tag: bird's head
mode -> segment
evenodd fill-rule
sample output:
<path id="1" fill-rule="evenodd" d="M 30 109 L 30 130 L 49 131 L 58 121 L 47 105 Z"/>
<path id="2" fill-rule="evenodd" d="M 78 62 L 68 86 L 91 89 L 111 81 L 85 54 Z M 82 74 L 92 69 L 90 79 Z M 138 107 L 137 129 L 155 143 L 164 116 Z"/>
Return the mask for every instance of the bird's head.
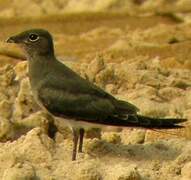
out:
<path id="1" fill-rule="evenodd" d="M 15 43 L 21 45 L 22 49 L 23 47 L 29 57 L 38 56 L 54 55 L 53 41 L 52 38 L 51 34 L 47 31 L 43 29 L 32 29 L 20 33 L 16 35 L 9 37 L 6 42 L 11 43 Z"/>

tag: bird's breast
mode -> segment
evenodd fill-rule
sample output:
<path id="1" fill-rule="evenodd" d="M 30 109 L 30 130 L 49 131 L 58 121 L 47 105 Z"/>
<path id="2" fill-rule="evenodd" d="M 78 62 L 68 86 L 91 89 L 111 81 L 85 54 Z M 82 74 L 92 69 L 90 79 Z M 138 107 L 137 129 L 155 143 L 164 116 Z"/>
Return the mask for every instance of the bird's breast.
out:
<path id="1" fill-rule="evenodd" d="M 39 106 L 40 108 L 46 112 L 50 113 L 46 108 L 42 101 L 41 101 L 39 97 L 39 93 L 38 90 L 34 89 L 32 89 L 32 93 L 35 101 Z"/>

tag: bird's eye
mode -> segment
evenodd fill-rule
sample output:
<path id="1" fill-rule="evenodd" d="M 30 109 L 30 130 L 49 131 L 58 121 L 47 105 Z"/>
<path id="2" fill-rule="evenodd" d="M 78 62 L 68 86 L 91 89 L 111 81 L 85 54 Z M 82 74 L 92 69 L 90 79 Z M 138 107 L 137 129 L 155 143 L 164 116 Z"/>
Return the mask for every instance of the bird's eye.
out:
<path id="1" fill-rule="evenodd" d="M 30 34 L 29 37 L 29 41 L 34 42 L 38 40 L 39 38 L 39 36 L 35 34 Z"/>

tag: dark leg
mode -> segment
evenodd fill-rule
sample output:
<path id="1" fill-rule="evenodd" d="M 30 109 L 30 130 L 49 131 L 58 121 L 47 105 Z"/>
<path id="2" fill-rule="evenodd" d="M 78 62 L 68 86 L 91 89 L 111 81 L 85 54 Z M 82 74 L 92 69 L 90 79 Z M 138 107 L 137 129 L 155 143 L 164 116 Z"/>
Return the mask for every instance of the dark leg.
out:
<path id="1" fill-rule="evenodd" d="M 58 130 L 55 124 L 53 123 L 55 122 L 51 122 L 49 123 L 48 132 L 48 136 L 54 140 L 55 140 L 56 133 Z"/>
<path id="2" fill-rule="evenodd" d="M 72 157 L 72 161 L 76 160 L 77 149 L 78 141 L 78 130 L 74 129 L 73 130 L 73 148 Z"/>
<path id="3" fill-rule="evenodd" d="M 83 144 L 84 130 L 82 127 L 79 131 L 80 135 L 79 147 L 78 152 L 82 153 Z"/>

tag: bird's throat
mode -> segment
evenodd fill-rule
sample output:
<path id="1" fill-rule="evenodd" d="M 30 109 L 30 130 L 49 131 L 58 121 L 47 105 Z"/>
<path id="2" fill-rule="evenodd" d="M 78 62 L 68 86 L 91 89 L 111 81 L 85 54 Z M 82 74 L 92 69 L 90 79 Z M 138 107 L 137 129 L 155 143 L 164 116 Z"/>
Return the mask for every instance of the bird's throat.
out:
<path id="1" fill-rule="evenodd" d="M 52 67 L 51 64 L 51 58 L 48 56 L 36 56 L 34 57 L 30 57 L 29 62 L 28 60 L 29 64 L 29 77 L 32 89 L 33 88 L 34 88 L 38 86 L 41 81 L 43 81 L 43 80 L 47 75 L 48 74 L 50 73 L 50 67 Z"/>

